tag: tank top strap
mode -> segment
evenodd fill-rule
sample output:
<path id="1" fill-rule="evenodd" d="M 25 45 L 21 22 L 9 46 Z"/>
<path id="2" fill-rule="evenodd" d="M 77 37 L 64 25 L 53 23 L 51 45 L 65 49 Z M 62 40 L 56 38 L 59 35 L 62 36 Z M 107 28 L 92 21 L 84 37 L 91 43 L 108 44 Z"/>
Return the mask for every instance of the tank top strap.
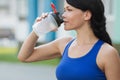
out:
<path id="1" fill-rule="evenodd" d="M 99 39 L 93 47 L 91 51 L 89 52 L 92 53 L 92 58 L 94 59 L 96 59 L 97 55 L 98 54 L 101 47 L 104 42 L 105 41 L 100 40 Z M 93 57 L 94 57 L 95 58 L 93 58 Z"/>
<path id="2" fill-rule="evenodd" d="M 76 38 L 73 39 L 69 42 L 67 43 L 63 53 L 63 56 L 66 54 L 70 46 L 75 39 Z"/>

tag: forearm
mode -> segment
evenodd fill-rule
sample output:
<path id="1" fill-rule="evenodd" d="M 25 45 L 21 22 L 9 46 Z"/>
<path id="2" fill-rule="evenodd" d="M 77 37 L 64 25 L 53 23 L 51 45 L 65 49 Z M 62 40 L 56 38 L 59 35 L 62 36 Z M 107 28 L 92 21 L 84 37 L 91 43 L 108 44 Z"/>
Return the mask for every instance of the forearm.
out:
<path id="1" fill-rule="evenodd" d="M 37 35 L 32 31 L 25 41 L 24 42 L 19 52 L 18 57 L 19 60 L 24 62 L 33 52 L 34 51 L 34 47 L 38 39 Z"/>

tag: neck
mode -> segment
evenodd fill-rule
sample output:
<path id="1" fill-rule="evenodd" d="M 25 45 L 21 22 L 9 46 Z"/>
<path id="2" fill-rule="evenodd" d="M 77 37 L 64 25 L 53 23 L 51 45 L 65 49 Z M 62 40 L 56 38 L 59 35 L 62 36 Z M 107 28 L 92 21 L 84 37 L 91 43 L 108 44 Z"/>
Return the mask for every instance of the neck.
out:
<path id="1" fill-rule="evenodd" d="M 84 26 L 82 27 L 81 28 L 81 29 L 76 30 L 77 34 L 77 36 L 76 40 L 78 45 L 92 44 L 94 44 L 98 39 L 94 34 L 91 28 L 89 27 L 91 26 Z"/>

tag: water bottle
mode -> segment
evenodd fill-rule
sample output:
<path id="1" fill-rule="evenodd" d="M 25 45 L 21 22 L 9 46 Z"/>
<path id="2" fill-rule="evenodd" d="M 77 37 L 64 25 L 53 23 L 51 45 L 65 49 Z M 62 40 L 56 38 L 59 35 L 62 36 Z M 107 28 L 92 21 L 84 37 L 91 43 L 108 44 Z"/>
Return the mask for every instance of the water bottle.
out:
<path id="1" fill-rule="evenodd" d="M 39 36 L 39 35 L 47 33 L 53 30 L 56 30 L 61 24 L 62 22 L 63 24 L 63 20 L 59 12 L 57 12 L 53 4 L 51 5 L 53 10 L 55 11 L 53 12 L 49 12 L 47 17 L 46 17 L 40 21 L 35 23 L 33 26 L 33 29 L 35 33 Z"/>

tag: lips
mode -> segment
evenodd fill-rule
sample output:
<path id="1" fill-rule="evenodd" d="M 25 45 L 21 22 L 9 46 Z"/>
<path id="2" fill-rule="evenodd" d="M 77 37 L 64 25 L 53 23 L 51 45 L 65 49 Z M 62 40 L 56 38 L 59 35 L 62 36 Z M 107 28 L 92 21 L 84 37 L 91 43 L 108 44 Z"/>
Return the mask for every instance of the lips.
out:
<path id="1" fill-rule="evenodd" d="M 65 26 L 68 22 L 67 20 L 63 19 L 64 23 Z"/>
<path id="2" fill-rule="evenodd" d="M 68 23 L 68 21 L 66 20 L 64 20 L 64 23 Z"/>
<path id="3" fill-rule="evenodd" d="M 67 23 L 67 21 L 64 21 L 64 23 Z"/>

